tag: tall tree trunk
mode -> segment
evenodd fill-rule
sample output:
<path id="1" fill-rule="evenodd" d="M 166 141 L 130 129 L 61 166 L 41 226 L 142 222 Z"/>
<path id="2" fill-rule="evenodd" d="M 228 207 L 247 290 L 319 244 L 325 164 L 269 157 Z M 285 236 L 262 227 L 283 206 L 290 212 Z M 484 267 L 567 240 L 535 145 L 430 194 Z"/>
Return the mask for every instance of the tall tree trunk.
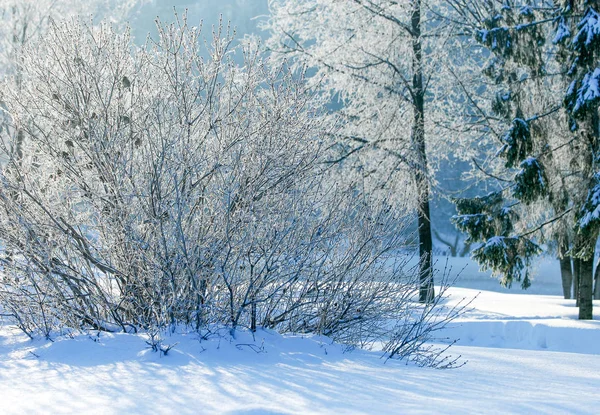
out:
<path id="1" fill-rule="evenodd" d="M 560 265 L 562 282 L 563 292 L 564 299 L 571 299 L 571 295 L 573 280 L 573 274 L 571 260 L 571 256 L 567 256 L 560 259 Z"/>
<path id="2" fill-rule="evenodd" d="M 586 320 L 591 320 L 593 317 L 593 303 L 592 299 L 593 295 L 592 287 L 593 283 L 593 272 L 594 258 L 593 256 L 589 259 L 581 260 L 580 270 L 579 293 L 579 319 Z"/>
<path id="3" fill-rule="evenodd" d="M 413 52 L 413 78 L 412 87 L 414 114 L 412 130 L 412 143 L 416 151 L 418 164 L 415 173 L 415 177 L 418 199 L 418 208 L 417 212 L 418 218 L 419 254 L 420 259 L 419 266 L 420 285 L 419 294 L 419 301 L 423 303 L 433 302 L 434 294 L 432 260 L 432 238 L 429 194 L 428 171 L 428 166 L 426 153 L 424 121 L 425 111 L 425 102 L 424 98 L 425 92 L 423 78 L 423 60 L 421 30 L 421 0 L 412 0 L 411 28 Z"/>
<path id="4" fill-rule="evenodd" d="M 579 242 L 577 246 L 584 250 L 586 254 L 586 259 L 581 259 L 579 278 L 579 294 L 578 298 L 579 314 L 579 319 L 588 320 L 593 318 L 593 294 L 595 245 L 598 238 L 598 232 L 592 234 L 583 232 L 579 237 Z M 596 155 L 599 147 L 600 129 L 600 118 L 597 107 L 591 111 L 589 120 L 582 124 L 584 131 L 588 138 L 590 151 L 586 156 L 586 165 L 584 170 L 589 178 L 591 188 L 594 182 L 593 178 L 597 172 L 595 168 Z"/>
<path id="5" fill-rule="evenodd" d="M 560 264 L 563 293 L 565 299 L 571 299 L 571 289 L 573 281 L 573 274 L 571 257 L 567 253 L 569 249 L 568 243 L 564 242 L 561 247 L 560 258 Z"/>
<path id="6" fill-rule="evenodd" d="M 577 258 L 573 258 L 574 279 L 573 282 L 573 296 L 576 300 L 576 306 L 579 306 L 579 290 L 580 284 L 581 264 L 581 260 Z"/>
<path id="7" fill-rule="evenodd" d="M 598 300 L 599 298 L 600 300 L 600 262 L 596 267 L 595 275 L 594 280 L 595 281 L 594 286 L 595 287 L 594 292 L 594 299 Z"/>

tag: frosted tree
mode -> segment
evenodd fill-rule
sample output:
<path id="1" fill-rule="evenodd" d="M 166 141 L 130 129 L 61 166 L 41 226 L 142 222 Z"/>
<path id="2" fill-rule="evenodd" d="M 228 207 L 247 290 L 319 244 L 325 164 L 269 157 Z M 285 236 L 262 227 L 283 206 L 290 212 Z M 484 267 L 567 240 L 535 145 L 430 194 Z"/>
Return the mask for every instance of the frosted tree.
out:
<path id="1" fill-rule="evenodd" d="M 329 164 L 330 126 L 321 113 L 322 99 L 283 66 L 270 67 L 251 41 L 242 48 L 243 66 L 233 63 L 232 34 L 222 25 L 214 29 L 211 41 L 203 41 L 199 29 L 188 26 L 185 14 L 171 24 L 158 24 L 158 37 L 139 48 L 134 47 L 128 32 L 118 33 L 105 23 L 96 27 L 76 21 L 52 23 L 43 41 L 28 44 L 21 54 L 22 85 L 4 82 L 5 120 L 1 133 L 8 159 L 0 171 L 0 235 L 2 239 L 0 297 L 3 314 L 32 337 L 40 333 L 50 337 L 58 329 L 125 331 L 148 331 L 153 349 L 168 352 L 161 345 L 161 332 L 183 327 L 209 335 L 226 327 L 232 337 L 242 327 L 252 331 L 262 326 L 284 332 L 321 333 L 352 346 L 384 342 L 387 357 L 405 357 L 434 366 L 448 364 L 427 343 L 438 329 L 458 314 L 438 307 L 440 296 L 426 306 L 415 302 L 418 274 L 406 270 L 406 260 L 398 255 L 405 245 L 406 213 L 392 205 L 384 191 L 372 198 L 358 182 L 336 182 Z M 21 158 L 7 150 L 18 139 L 24 145 Z"/>
<path id="2" fill-rule="evenodd" d="M 487 109 L 491 116 L 500 120 L 499 127 L 508 132 L 500 137 L 501 149 L 477 164 L 479 175 L 497 184 L 495 194 L 484 198 L 495 203 L 488 205 L 477 203 L 471 207 L 468 199 L 458 203 L 459 211 L 472 216 L 462 216 L 458 222 L 459 227 L 468 229 L 489 222 L 490 234 L 480 229 L 470 235 L 473 241 L 485 241 L 492 236 L 509 236 L 515 229 L 519 232 L 527 226 L 517 219 L 523 217 L 530 223 L 534 217 L 540 218 L 547 214 L 549 204 L 557 213 L 566 210 L 565 160 L 570 156 L 563 150 L 550 155 L 549 148 L 563 148 L 570 139 L 568 134 L 561 133 L 561 116 L 557 100 L 567 83 L 560 75 L 560 69 L 552 57 L 553 43 L 545 38 L 545 26 L 534 22 L 541 17 L 547 17 L 549 3 L 545 1 L 534 2 L 528 1 L 508 3 L 497 1 L 471 2 L 450 2 L 460 13 L 465 30 L 489 49 L 491 53 L 484 66 L 484 72 L 492 83 L 488 88 L 495 89 L 495 97 Z M 563 274 L 565 297 L 570 297 L 571 266 L 568 254 L 571 212 L 547 227 L 544 237 L 566 264 Z M 509 286 L 517 279 L 526 288 L 530 283 L 528 273 L 521 275 L 525 264 L 511 269 L 513 262 L 507 262 L 502 283 Z M 519 134 L 527 134 L 526 145 L 518 147 Z M 542 155 L 543 163 L 534 156 L 534 146 L 536 152 Z M 516 257 L 513 264 L 521 264 L 525 258 Z M 540 202 L 544 193 L 549 195 L 550 205 L 546 200 Z M 507 31 L 506 26 L 521 27 L 516 31 Z M 532 186 L 530 182 L 541 180 L 541 186 Z M 504 201 L 505 197 L 519 203 Z M 476 250 L 476 256 L 482 251 Z M 493 221 L 498 223 L 491 227 Z"/>
<path id="3" fill-rule="evenodd" d="M 571 82 L 566 93 L 564 103 L 570 118 L 569 122 L 571 131 L 579 136 L 582 142 L 581 151 L 581 172 L 587 188 L 587 194 L 582 205 L 577 208 L 577 236 L 575 248 L 582 259 L 579 284 L 579 298 L 580 318 L 592 319 L 593 271 L 594 251 L 600 228 L 600 200 L 598 196 L 600 192 L 598 167 L 600 143 L 598 107 L 600 103 L 600 90 L 599 86 L 600 72 L 600 1 L 578 1 L 564 6 L 554 41 L 561 46 Z M 568 34 L 565 30 L 566 22 L 571 22 L 572 31 Z M 597 281 L 596 294 L 600 294 Z"/>
<path id="4" fill-rule="evenodd" d="M 44 37 L 48 30 L 51 22 L 79 15 L 89 17 L 94 16 L 98 19 L 104 18 L 116 24 L 123 24 L 128 15 L 140 4 L 146 0 L 93 0 L 84 2 L 73 0 L 5 0 L 0 3 L 0 78 L 8 77 L 19 87 L 22 81 L 22 76 L 20 68 L 20 57 L 21 51 L 29 42 L 38 40 Z M 18 140 L 10 151 L 21 155 L 22 140 Z"/>
<path id="5" fill-rule="evenodd" d="M 430 198 L 436 166 L 448 153 L 459 154 L 458 148 L 474 136 L 488 137 L 480 130 L 475 94 L 467 100 L 462 93 L 470 89 L 470 77 L 475 73 L 463 70 L 471 59 L 477 61 L 480 50 L 454 32 L 451 16 L 454 11 L 445 7 L 443 2 L 419 0 L 408 1 L 366 0 L 327 1 L 322 0 L 272 0 L 270 4 L 272 16 L 265 26 L 274 33 L 267 45 L 277 59 L 285 60 L 296 69 L 312 68 L 316 73 L 309 79 L 342 108 L 337 113 L 344 127 L 338 135 L 339 156 L 336 160 L 354 168 L 375 189 L 389 186 L 396 189 L 399 199 L 415 210 L 417 215 L 421 282 L 420 301 L 431 301 L 434 295 L 431 258 L 432 244 Z M 469 157 L 475 150 L 463 145 L 463 157 Z M 458 112 L 458 102 L 464 104 Z"/>
<path id="6" fill-rule="evenodd" d="M 122 23 L 136 7 L 145 0 L 128 0 L 124 1 L 108 0 L 93 0 L 85 2 L 70 0 L 4 0 L 0 5 L 0 73 L 4 75 L 15 73 L 18 54 L 20 49 L 30 41 L 38 38 L 46 33 L 50 21 L 72 17 L 77 15 L 84 16 L 94 16 L 98 19 L 104 18 L 115 23 Z"/>
<path id="7" fill-rule="evenodd" d="M 558 245 L 562 256 L 571 255 L 576 256 L 575 289 L 581 319 L 592 319 L 592 295 L 594 248 L 598 235 L 596 206 L 598 134 L 598 98 L 595 75 L 598 70 L 598 47 L 597 2 L 516 2 L 509 4 L 489 1 L 486 11 L 500 10 L 479 21 L 479 27 L 473 34 L 494 53 L 492 70 L 499 76 L 511 75 L 521 88 L 521 97 L 512 97 L 510 90 L 502 104 L 496 108 L 501 111 L 515 104 L 515 110 L 506 112 L 512 119 L 498 154 L 504 161 L 507 176 L 506 185 L 500 191 L 482 198 L 458 201 L 457 207 L 461 215 L 456 218 L 457 225 L 483 244 L 473 254 L 486 267 L 504 275 L 506 283 L 524 278 L 524 284 L 528 285 L 527 266 L 530 258 L 541 251 L 541 243 Z M 547 107 L 525 105 L 530 97 L 544 97 Z M 478 10 L 474 2 L 469 9 Z M 571 242 L 565 243 L 565 234 Z"/>

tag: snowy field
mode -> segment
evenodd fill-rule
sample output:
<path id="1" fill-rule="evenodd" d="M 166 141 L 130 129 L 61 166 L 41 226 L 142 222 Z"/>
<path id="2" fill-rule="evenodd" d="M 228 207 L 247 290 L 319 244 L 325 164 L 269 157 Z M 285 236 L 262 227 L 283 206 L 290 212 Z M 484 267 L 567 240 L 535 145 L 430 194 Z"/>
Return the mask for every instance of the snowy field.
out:
<path id="1" fill-rule="evenodd" d="M 104 414 L 141 413 L 173 414 L 196 413 L 262 414 L 315 413 L 419 414 L 434 413 L 462 414 L 503 413 L 596 414 L 600 405 L 600 320 L 579 322 L 574 302 L 561 299 L 559 280 L 550 263 L 539 268 L 548 271 L 536 280 L 529 295 L 518 290 L 505 291 L 469 265 L 446 301 L 450 304 L 479 294 L 475 286 L 491 287 L 494 291 L 482 291 L 472 304 L 472 309 L 445 331 L 447 336 L 460 339 L 449 353 L 462 356 L 467 365 L 453 370 L 434 370 L 381 359 L 381 353 L 360 351 L 348 352 L 324 338 L 285 336 L 259 330 L 255 339 L 241 332 L 236 339 L 202 340 L 195 336 L 175 335 L 166 339 L 167 343 L 179 343 L 165 358 L 151 352 L 142 336 L 118 334 L 58 339 L 53 342 L 29 339 L 7 326 L 0 333 L 0 413 L 100 413 Z M 600 314 L 600 301 L 595 301 L 596 314 Z"/>

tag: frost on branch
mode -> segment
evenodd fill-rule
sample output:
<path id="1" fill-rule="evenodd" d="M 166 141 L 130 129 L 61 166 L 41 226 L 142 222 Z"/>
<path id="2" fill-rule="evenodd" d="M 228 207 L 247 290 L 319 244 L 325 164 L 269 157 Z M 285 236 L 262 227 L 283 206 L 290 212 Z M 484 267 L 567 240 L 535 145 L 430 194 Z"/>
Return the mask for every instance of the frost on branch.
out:
<path id="1" fill-rule="evenodd" d="M 575 131 L 578 127 L 575 119 L 582 120 L 588 117 L 597 107 L 600 101 L 600 70 L 597 66 L 598 50 L 600 46 L 600 16 L 593 7 L 587 7 L 584 16 L 577 26 L 577 32 L 573 37 L 570 47 L 572 55 L 570 62 L 569 75 L 574 78 L 571 82 L 566 92 L 564 101 L 566 109 L 574 118 L 571 122 L 571 129 Z"/>
<path id="2" fill-rule="evenodd" d="M 565 104 L 567 109 L 576 117 L 586 116 L 584 115 L 597 106 L 600 101 L 600 68 L 595 68 L 593 72 L 586 73 L 582 80 L 574 80 L 570 85 L 565 96 Z"/>
<path id="3" fill-rule="evenodd" d="M 27 43 L 36 41 L 43 37 L 50 26 L 50 22 L 79 15 L 84 16 L 94 16 L 98 18 L 104 18 L 115 24 L 122 24 L 129 17 L 134 8 L 146 0 L 88 0 L 83 2 L 78 0 L 1 0 L 0 5 L 0 77 L 14 75 L 17 82 L 20 75 L 17 67 L 19 52 Z"/>
<path id="4" fill-rule="evenodd" d="M 593 60 L 594 50 L 600 41 L 600 15 L 595 11 L 593 7 L 588 7 L 583 18 L 579 23 L 577 27 L 578 31 L 572 39 L 573 49 L 581 55 L 586 57 L 590 55 Z"/>
<path id="5" fill-rule="evenodd" d="M 566 41 L 571 35 L 571 31 L 568 25 L 565 21 L 565 17 L 562 17 L 557 20 L 557 26 L 554 38 L 553 39 L 553 44 L 559 44 Z"/>
<path id="6" fill-rule="evenodd" d="M 426 332 L 430 329 L 413 297 L 418 293 L 418 277 L 398 254 L 406 245 L 407 214 L 393 205 L 385 191 L 372 199 L 357 182 L 340 182 L 327 162 L 331 126 L 324 122 L 321 98 L 282 66 L 269 68 L 251 41 L 243 45 L 244 65 L 236 66 L 232 60 L 231 35 L 221 28 L 214 30 L 212 42 L 203 42 L 198 29 L 188 27 L 185 17 L 174 24 L 158 26 L 159 37 L 142 48 L 134 48 L 127 33 L 118 34 L 109 26 L 92 27 L 76 22 L 53 25 L 44 42 L 27 46 L 23 55 L 23 83 L 18 89 L 7 83 L 4 88 L 8 117 L 1 142 L 9 160 L 0 173 L 0 232 L 3 242 L 0 260 L 5 270 L 0 285 L 0 300 L 4 311 L 25 333 L 49 335 L 60 328 L 159 332 L 181 326 L 200 331 L 215 326 L 228 328 L 232 336 L 241 328 L 253 331 L 261 326 L 284 332 L 320 333 L 352 346 L 369 345 L 390 337 L 389 322 L 402 319 Z M 154 337 L 152 345 L 160 345 L 160 338 Z"/>

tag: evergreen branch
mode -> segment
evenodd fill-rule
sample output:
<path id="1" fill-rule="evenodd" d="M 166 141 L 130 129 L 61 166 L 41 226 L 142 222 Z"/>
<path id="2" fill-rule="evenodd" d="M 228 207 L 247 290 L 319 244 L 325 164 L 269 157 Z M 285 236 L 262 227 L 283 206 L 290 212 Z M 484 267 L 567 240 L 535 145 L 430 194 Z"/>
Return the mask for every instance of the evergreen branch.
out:
<path id="1" fill-rule="evenodd" d="M 452 75 L 471 104 L 480 115 L 485 120 L 488 127 L 492 132 L 498 141 L 502 142 L 500 134 L 492 127 L 490 122 L 489 122 L 492 118 L 487 115 L 483 109 L 479 106 L 475 100 L 472 95 L 461 80 L 453 70 L 449 67 L 449 71 Z"/>

